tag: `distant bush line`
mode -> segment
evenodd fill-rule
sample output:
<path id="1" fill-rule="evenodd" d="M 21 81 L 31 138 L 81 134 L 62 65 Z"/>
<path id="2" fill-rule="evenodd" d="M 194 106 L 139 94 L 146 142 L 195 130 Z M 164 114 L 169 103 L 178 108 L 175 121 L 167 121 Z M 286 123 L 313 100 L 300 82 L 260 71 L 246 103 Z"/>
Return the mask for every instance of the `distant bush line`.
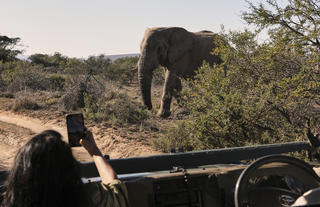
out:
<path id="1" fill-rule="evenodd" d="M 87 118 L 95 122 L 109 121 L 114 124 L 131 123 L 138 123 L 148 118 L 148 113 L 140 103 L 133 100 L 125 94 L 115 89 L 137 81 L 137 72 L 136 65 L 139 57 L 129 57 L 117 59 L 113 62 L 102 55 L 95 57 L 92 56 L 85 60 L 74 58 L 69 58 L 58 53 L 53 54 L 55 55 L 39 54 L 32 55 L 26 60 L 20 60 L 14 59 L 10 61 L 0 62 L 0 91 L 3 97 L 15 97 L 16 99 L 11 107 L 12 111 L 27 110 L 34 110 L 39 109 L 41 104 L 36 103 L 35 99 L 31 99 L 34 92 L 45 91 L 52 92 L 53 96 L 60 94 L 57 103 L 61 110 L 70 111 L 82 111 Z M 52 102 L 48 101 L 42 104 L 47 104 Z"/>

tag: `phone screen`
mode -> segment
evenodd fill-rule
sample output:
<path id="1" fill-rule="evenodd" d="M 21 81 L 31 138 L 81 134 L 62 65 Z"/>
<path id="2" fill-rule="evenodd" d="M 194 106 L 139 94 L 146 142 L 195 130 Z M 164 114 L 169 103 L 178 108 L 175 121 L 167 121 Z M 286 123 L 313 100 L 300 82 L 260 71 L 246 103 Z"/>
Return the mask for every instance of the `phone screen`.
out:
<path id="1" fill-rule="evenodd" d="M 67 127 L 68 135 L 68 141 L 70 146 L 73 147 L 81 146 L 80 141 L 80 139 L 84 138 L 84 131 L 85 131 L 83 115 L 81 114 L 70 114 L 66 116 Z"/>

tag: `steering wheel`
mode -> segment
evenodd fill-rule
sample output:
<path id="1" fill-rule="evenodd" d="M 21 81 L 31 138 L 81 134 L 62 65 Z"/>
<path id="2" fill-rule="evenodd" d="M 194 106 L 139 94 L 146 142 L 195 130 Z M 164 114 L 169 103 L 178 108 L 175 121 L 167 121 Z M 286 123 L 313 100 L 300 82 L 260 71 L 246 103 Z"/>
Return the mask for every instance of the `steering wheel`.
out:
<path id="1" fill-rule="evenodd" d="M 310 165 L 303 161 L 292 157 L 280 155 L 270 155 L 258 159 L 253 162 L 244 169 L 238 179 L 235 188 L 234 199 L 236 207 L 242 207 L 257 206 L 261 207 L 274 206 L 289 206 L 293 204 L 298 197 L 308 190 L 319 187 L 320 185 L 320 178 L 314 171 Z M 266 186 L 268 187 L 261 187 L 250 184 L 250 181 L 258 177 L 271 176 L 279 176 L 291 179 L 292 182 L 301 186 L 298 190 L 292 188 L 274 187 Z"/>

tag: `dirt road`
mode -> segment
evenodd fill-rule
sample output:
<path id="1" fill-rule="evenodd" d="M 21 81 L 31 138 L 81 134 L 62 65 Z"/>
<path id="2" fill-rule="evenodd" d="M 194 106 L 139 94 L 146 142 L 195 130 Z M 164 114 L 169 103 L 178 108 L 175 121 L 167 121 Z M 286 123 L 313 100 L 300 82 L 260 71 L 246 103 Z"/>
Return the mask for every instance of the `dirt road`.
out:
<path id="1" fill-rule="evenodd" d="M 19 148 L 33 135 L 47 129 L 52 129 L 57 131 L 62 134 L 66 142 L 67 134 L 65 123 L 60 120 L 54 120 L 46 121 L 35 118 L 32 118 L 21 115 L 14 114 L 10 112 L 0 110 L 0 150 L 1 154 L 0 159 L 0 169 L 7 169 L 11 166 L 14 156 Z M 116 158 L 136 156 L 143 156 L 161 153 L 156 151 L 149 146 L 147 146 L 141 141 L 125 139 L 114 134 L 111 128 L 105 128 L 103 129 L 95 127 L 90 128 L 95 136 L 96 142 L 103 152 L 104 154 L 108 154 L 112 159 Z M 73 148 L 73 155 L 80 161 L 91 161 L 91 158 L 85 150 L 81 147 Z"/>
<path id="2" fill-rule="evenodd" d="M 31 136 L 33 134 L 31 130 L 26 129 L 22 127 L 18 127 L 15 125 L 8 123 L 0 121 L 0 150 L 1 154 L 0 159 L 0 169 L 7 168 L 9 167 L 12 162 L 15 154 L 18 148 L 26 141 L 25 137 Z"/>
<path id="3" fill-rule="evenodd" d="M 47 129 L 52 129 L 57 131 L 62 134 L 65 139 L 67 134 L 66 130 L 61 126 L 57 126 L 50 122 L 44 123 L 41 120 L 23 116 L 13 114 L 9 112 L 0 111 L 0 146 L 1 154 L 0 163 L 0 167 L 8 168 L 12 162 L 14 156 L 19 148 L 33 135 L 41 132 Z M 73 152 L 76 158 L 81 161 L 90 161 L 91 159 L 87 152 L 82 148 L 74 148 Z"/>

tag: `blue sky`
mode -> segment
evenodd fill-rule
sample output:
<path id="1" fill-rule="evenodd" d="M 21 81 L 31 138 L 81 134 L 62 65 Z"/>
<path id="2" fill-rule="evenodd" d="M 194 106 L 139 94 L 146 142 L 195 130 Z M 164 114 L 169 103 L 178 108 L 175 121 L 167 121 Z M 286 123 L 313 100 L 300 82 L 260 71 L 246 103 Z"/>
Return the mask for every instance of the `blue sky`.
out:
<path id="1" fill-rule="evenodd" d="M 12 37 L 20 37 L 24 46 L 25 55 L 40 53 L 52 54 L 55 52 L 59 52 L 70 57 L 81 57 L 85 58 L 90 55 L 135 53 L 139 53 L 139 45 L 146 28 L 150 27 L 173 26 L 178 26 L 183 27 L 190 31 L 210 30 L 216 32 L 220 32 L 220 25 L 223 24 L 227 30 L 242 30 L 246 25 L 240 17 L 241 12 L 247 10 L 247 3 L 243 0 L 124 0 L 27 0 L 0 0 L 1 9 L 0 10 L 0 34 Z"/>

